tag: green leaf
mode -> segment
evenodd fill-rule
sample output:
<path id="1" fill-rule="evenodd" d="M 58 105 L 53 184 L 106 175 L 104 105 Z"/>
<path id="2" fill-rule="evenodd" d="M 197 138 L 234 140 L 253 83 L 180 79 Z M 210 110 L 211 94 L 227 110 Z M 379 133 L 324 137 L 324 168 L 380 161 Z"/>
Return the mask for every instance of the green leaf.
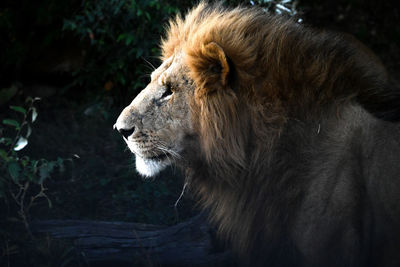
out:
<path id="1" fill-rule="evenodd" d="M 19 122 L 16 121 L 11 119 L 4 119 L 3 122 L 3 124 L 13 126 L 17 128 L 21 127 L 20 126 Z"/>
<path id="2" fill-rule="evenodd" d="M 136 54 L 136 58 L 140 58 L 141 57 L 143 53 L 143 49 L 139 47 L 137 50 Z"/>
<path id="3" fill-rule="evenodd" d="M 149 22 L 150 20 L 151 22 L 151 17 L 149 13 L 147 12 L 145 12 L 145 15 Z"/>
<path id="4" fill-rule="evenodd" d="M 28 164 L 29 162 L 30 164 L 30 158 L 27 156 L 25 156 L 21 158 L 20 157 L 19 161 L 22 165 L 24 168 L 25 170 L 25 168 Z"/>
<path id="5" fill-rule="evenodd" d="M 13 140 L 10 138 L 6 137 L 2 137 L 1 139 L 0 137 L 0 143 L 7 145 L 11 145 Z"/>
<path id="6" fill-rule="evenodd" d="M 59 170 L 60 173 L 63 173 L 65 170 L 64 160 L 62 158 L 58 157 L 57 159 L 57 163 Z"/>
<path id="7" fill-rule="evenodd" d="M 28 125 L 27 126 L 26 138 L 29 138 L 30 134 L 31 136 L 32 131 L 31 127 Z"/>
<path id="8" fill-rule="evenodd" d="M 21 168 L 18 162 L 14 161 L 13 161 L 8 164 L 8 170 L 11 177 L 14 182 L 17 182 L 18 180 L 21 169 Z"/>
<path id="9" fill-rule="evenodd" d="M 0 156 L 3 160 L 7 162 L 8 160 L 7 152 L 5 150 L 1 149 L 0 150 Z"/>
<path id="10" fill-rule="evenodd" d="M 101 178 L 99 182 L 101 186 L 103 186 L 107 185 L 110 181 L 110 179 L 108 178 Z"/>
<path id="11" fill-rule="evenodd" d="M 132 34 L 128 34 L 125 38 L 125 45 L 127 45 L 127 46 L 131 44 L 134 40 L 134 36 Z"/>
<path id="12" fill-rule="evenodd" d="M 31 172 L 27 172 L 26 175 L 27 176 L 29 181 L 32 182 L 34 182 L 35 178 L 34 174 Z"/>
<path id="13" fill-rule="evenodd" d="M 10 106 L 10 110 L 11 109 L 18 112 L 25 114 L 27 113 L 25 112 L 27 112 L 25 108 L 18 106 Z"/>
<path id="14" fill-rule="evenodd" d="M 121 33 L 123 34 L 119 34 L 116 41 L 119 42 L 124 39 L 125 39 L 127 34 L 125 33 Z"/>
<path id="15" fill-rule="evenodd" d="M 23 149 L 27 144 L 28 146 L 28 140 L 25 138 L 21 136 L 18 140 L 14 148 L 14 151 L 19 151 Z"/>
<path id="16" fill-rule="evenodd" d="M 38 165 L 39 161 L 37 160 L 32 160 L 31 163 L 31 167 L 34 174 L 36 174 L 36 173 L 38 169 Z"/>
<path id="17" fill-rule="evenodd" d="M 64 21 L 63 25 L 62 30 L 75 30 L 77 28 L 77 24 L 72 21 L 68 20 L 64 20 Z"/>
<path id="18" fill-rule="evenodd" d="M 49 162 L 48 163 L 48 169 L 49 173 L 53 172 L 54 168 L 57 166 L 57 162 L 53 161 Z"/>
<path id="19" fill-rule="evenodd" d="M 39 168 L 39 174 L 40 178 L 38 183 L 40 184 L 44 183 L 42 182 L 49 177 L 49 172 L 48 165 L 47 163 L 43 163 Z"/>
<path id="20" fill-rule="evenodd" d="M 32 123 L 35 121 L 38 115 L 36 108 L 33 107 L 32 110 Z"/>
<path id="21" fill-rule="evenodd" d="M 39 184 L 42 184 L 46 178 L 47 179 L 50 175 L 50 174 L 53 170 L 57 163 L 53 161 L 51 162 L 46 162 L 42 163 L 42 164 L 39 168 L 39 174 L 40 178 L 39 180 Z"/>

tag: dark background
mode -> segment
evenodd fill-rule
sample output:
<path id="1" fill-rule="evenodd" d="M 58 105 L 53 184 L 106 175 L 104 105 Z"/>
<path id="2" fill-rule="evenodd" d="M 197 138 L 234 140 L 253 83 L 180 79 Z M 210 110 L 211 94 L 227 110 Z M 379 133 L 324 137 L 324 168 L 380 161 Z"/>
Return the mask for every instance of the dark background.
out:
<path id="1" fill-rule="evenodd" d="M 31 221 L 42 219 L 78 219 L 126 221 L 171 225 L 184 220 L 198 212 L 187 195 L 174 207 L 182 189 L 182 176 L 173 169 L 169 169 L 153 180 L 144 180 L 135 173 L 133 157 L 112 127 L 119 113 L 147 83 L 154 66 L 159 66 L 159 41 L 164 32 L 164 26 L 170 17 L 179 12 L 184 12 L 198 1 L 128 0 L 39 0 L 35 1 L 23 0 L 7 1 L 0 2 L 0 122 L 0 230 L 0 266 L 67 266 L 69 246 L 55 241 L 31 237 L 29 226 Z M 353 0 L 329 1 L 303 0 L 298 2 L 290 1 L 252 1 L 271 11 L 296 16 L 312 26 L 350 33 L 367 45 L 380 57 L 392 76 L 398 79 L 400 71 L 400 10 L 398 1 L 371 1 Z M 26 138 L 29 144 L 17 152 L 13 148 L 20 142 L 20 137 Z M 224 1 L 229 5 L 252 5 L 251 1 Z M 40 97 L 31 106 L 28 97 Z M 32 123 L 32 115 L 37 112 L 37 119 Z M 287 12 L 276 4 L 286 5 Z M 28 128 L 33 131 L 28 137 Z"/>

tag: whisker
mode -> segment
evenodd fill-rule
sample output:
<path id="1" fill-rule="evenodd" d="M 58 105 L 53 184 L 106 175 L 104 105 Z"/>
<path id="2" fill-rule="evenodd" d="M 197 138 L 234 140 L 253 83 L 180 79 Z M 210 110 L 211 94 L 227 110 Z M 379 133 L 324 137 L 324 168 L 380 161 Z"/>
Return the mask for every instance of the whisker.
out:
<path id="1" fill-rule="evenodd" d="M 159 139 L 156 143 L 156 145 L 158 148 L 163 150 L 169 153 L 174 157 L 178 159 L 182 158 L 181 157 L 181 155 L 177 152 L 167 147 L 166 143 L 160 140 Z"/>
<path id="2" fill-rule="evenodd" d="M 158 142 L 157 148 L 162 151 L 167 158 L 170 165 L 173 169 L 172 170 L 175 174 L 176 172 L 176 165 L 171 163 L 175 162 L 174 161 L 174 159 L 178 159 L 182 157 L 177 153 L 174 151 L 170 149 L 168 149 L 164 146 L 160 144 L 162 142 Z M 171 158 L 172 156 L 172 160 Z"/>
<path id="3" fill-rule="evenodd" d="M 171 155 L 173 159 L 173 156 L 171 154 L 166 152 L 163 147 L 158 146 L 156 147 L 162 151 L 162 152 L 166 157 L 168 161 L 170 166 L 172 166 L 174 172 L 175 174 L 176 170 L 175 167 L 176 167 L 174 163 L 173 165 L 173 161 L 170 157 Z"/>
<path id="4" fill-rule="evenodd" d="M 178 159 L 182 158 L 181 157 L 180 154 L 179 154 L 175 151 L 164 146 L 160 144 L 159 146 L 158 144 L 158 148 L 169 153 L 172 156 Z"/>
<path id="5" fill-rule="evenodd" d="M 156 68 L 151 62 L 146 59 L 147 58 L 142 57 L 143 60 L 149 65 L 153 68 L 153 71 L 157 69 Z"/>

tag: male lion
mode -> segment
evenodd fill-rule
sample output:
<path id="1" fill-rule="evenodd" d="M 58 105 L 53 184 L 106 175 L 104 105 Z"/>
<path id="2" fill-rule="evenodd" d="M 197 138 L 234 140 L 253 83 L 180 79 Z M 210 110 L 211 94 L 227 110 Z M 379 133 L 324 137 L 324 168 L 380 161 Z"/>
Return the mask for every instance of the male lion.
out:
<path id="1" fill-rule="evenodd" d="M 312 29 L 287 18 L 266 14 L 262 9 L 241 7 L 230 9 L 217 4 L 211 5 L 202 2 L 182 19 L 180 16 L 170 22 L 166 37 L 162 42 L 162 65 L 151 74 L 151 82 L 122 112 L 115 125 L 136 157 L 136 168 L 143 176 L 154 176 L 170 164 L 175 164 L 186 171 L 188 183 L 200 202 L 210 213 L 211 220 L 216 223 L 222 236 L 229 240 L 245 266 L 400 266 L 400 123 L 400 93 L 388 80 L 385 70 L 373 54 L 349 37 Z"/>

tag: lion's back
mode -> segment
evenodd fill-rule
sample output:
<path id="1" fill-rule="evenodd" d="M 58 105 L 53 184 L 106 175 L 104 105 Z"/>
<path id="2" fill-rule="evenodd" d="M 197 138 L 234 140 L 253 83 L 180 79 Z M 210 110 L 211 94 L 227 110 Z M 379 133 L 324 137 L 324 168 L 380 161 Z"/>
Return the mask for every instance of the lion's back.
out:
<path id="1" fill-rule="evenodd" d="M 330 128 L 329 123 L 320 126 L 321 141 L 316 143 L 308 175 L 308 185 L 296 217 L 293 223 L 293 235 L 297 246 L 306 257 L 311 265 L 322 262 L 330 262 L 337 266 L 349 263 L 349 258 L 354 266 L 380 266 L 384 262 L 388 266 L 399 266 L 400 258 L 397 252 L 400 248 L 400 138 L 400 124 L 382 121 L 373 117 L 361 108 L 356 106 L 350 108 L 342 113 L 342 119 L 333 123 L 334 127 Z"/>

